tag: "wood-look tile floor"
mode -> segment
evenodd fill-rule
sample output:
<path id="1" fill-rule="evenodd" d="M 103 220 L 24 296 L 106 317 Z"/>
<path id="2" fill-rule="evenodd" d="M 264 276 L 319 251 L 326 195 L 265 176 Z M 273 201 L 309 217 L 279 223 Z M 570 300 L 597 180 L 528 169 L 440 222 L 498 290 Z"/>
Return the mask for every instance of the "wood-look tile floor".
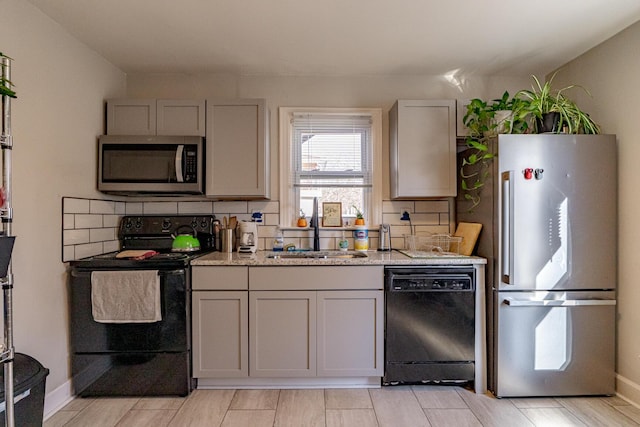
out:
<path id="1" fill-rule="evenodd" d="M 192 426 L 220 427 L 305 426 L 352 426 L 359 427 L 380 426 L 399 427 L 446 426 L 461 427 L 470 426 L 499 427 L 542 426 L 640 426 L 640 409 L 617 397 L 545 398 L 497 399 L 490 395 L 478 395 L 461 387 L 415 386 L 401 386 L 375 389 L 233 390 L 196 390 L 187 398 L 115 398 L 75 399 L 43 423 L 45 427 L 73 426 L 102 427 L 135 427 Z"/>

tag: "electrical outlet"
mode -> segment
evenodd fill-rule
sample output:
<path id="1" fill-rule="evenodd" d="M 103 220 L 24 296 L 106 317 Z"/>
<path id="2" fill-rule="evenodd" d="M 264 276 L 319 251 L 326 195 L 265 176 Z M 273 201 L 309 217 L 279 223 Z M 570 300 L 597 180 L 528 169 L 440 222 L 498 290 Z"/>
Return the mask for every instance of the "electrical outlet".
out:
<path id="1" fill-rule="evenodd" d="M 410 214 L 413 213 L 412 208 L 409 206 L 403 206 L 402 208 L 401 206 L 400 212 L 402 213 L 406 212 Z"/>

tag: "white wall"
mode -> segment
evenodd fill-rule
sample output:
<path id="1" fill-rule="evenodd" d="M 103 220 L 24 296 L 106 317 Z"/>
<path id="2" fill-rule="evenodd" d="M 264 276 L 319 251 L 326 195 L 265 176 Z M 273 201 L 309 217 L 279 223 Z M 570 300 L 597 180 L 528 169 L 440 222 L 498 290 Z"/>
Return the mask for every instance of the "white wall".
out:
<path id="1" fill-rule="evenodd" d="M 96 136 L 104 132 L 104 98 L 124 95 L 126 84 L 125 75 L 74 38 L 29 3 L 21 0 L 1 0 L 0 5 L 0 51 L 13 58 L 12 77 L 18 96 L 12 103 L 13 165 L 13 204 L 14 212 L 13 233 L 17 238 L 13 255 L 14 289 L 14 342 L 16 350 L 34 357 L 51 371 L 47 379 L 47 393 L 67 384 L 70 376 L 69 362 L 68 319 L 65 264 L 61 262 L 61 215 L 62 195 L 103 198 L 95 189 L 96 175 Z"/>
<path id="2" fill-rule="evenodd" d="M 640 193 L 637 186 L 640 154 L 640 133 L 638 129 L 640 110 L 640 57 L 636 48 L 640 43 L 640 23 L 636 23 L 619 34 L 561 68 L 556 78 L 558 86 L 576 83 L 589 89 L 593 98 L 581 94 L 576 98 L 584 109 L 601 124 L 603 132 L 617 134 L 619 167 L 618 282 L 618 292 L 617 371 L 619 375 L 618 392 L 631 397 L 640 405 L 640 287 L 638 283 L 640 275 L 637 242 L 640 238 L 640 229 L 637 225 L 640 208 Z"/>

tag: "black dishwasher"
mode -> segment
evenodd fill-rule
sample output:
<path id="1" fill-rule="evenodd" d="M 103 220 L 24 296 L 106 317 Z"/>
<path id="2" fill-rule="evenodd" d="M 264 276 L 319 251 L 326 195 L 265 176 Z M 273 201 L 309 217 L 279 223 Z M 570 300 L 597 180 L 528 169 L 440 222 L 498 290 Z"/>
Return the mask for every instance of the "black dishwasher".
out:
<path id="1" fill-rule="evenodd" d="M 426 267 L 402 266 L 385 268 L 385 372 L 382 385 L 408 384 L 449 383 L 455 384 L 474 381 L 475 307 L 475 268 L 467 265 L 431 266 Z"/>

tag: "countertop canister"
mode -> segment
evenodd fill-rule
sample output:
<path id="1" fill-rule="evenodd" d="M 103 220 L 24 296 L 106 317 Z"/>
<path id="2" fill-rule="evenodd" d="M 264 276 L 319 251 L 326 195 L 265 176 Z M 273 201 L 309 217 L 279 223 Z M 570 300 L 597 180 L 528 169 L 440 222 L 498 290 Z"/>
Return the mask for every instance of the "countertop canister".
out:
<path id="1" fill-rule="evenodd" d="M 367 251 L 369 247 L 368 230 L 365 226 L 356 226 L 356 227 L 353 233 L 354 237 L 354 249 L 357 251 Z"/>

